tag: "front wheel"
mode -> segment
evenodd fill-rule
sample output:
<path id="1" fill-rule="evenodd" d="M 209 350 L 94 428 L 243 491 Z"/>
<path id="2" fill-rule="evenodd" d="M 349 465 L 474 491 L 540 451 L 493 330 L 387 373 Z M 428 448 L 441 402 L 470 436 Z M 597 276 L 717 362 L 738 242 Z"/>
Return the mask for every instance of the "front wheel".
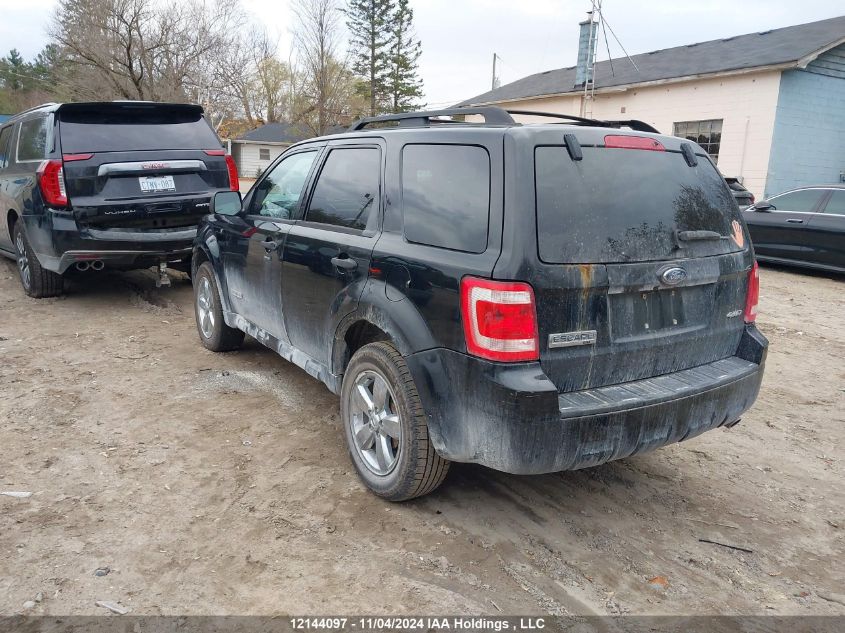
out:
<path id="1" fill-rule="evenodd" d="M 38 298 L 54 297 L 62 294 L 64 285 L 63 277 L 59 274 L 42 268 L 31 247 L 24 231 L 23 222 L 20 220 L 15 223 L 13 230 L 19 276 L 21 283 L 26 294 L 31 297 Z"/>
<path id="2" fill-rule="evenodd" d="M 341 412 L 350 455 L 358 474 L 367 487 L 377 495 L 391 501 L 402 501 L 428 494 L 437 488 L 445 479 L 450 463 L 437 454 L 430 439 L 424 411 L 412 377 L 402 355 L 389 343 L 379 342 L 364 346 L 354 354 L 345 373 L 341 391 Z"/>
<path id="3" fill-rule="evenodd" d="M 198 332 L 202 343 L 207 349 L 217 352 L 229 351 L 237 349 L 242 345 L 244 338 L 244 332 L 227 326 L 223 318 L 221 301 L 213 270 L 209 262 L 205 262 L 198 268 L 194 285 L 195 301 L 195 313 Z"/>

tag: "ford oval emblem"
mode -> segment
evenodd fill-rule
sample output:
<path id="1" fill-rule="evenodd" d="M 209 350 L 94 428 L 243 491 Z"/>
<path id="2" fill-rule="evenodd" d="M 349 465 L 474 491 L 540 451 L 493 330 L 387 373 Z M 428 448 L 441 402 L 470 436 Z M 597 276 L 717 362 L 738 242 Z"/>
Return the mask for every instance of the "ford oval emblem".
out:
<path id="1" fill-rule="evenodd" d="M 678 267 L 673 267 L 663 271 L 660 275 L 660 279 L 667 285 L 676 285 L 687 279 L 687 273 L 685 269 Z"/>

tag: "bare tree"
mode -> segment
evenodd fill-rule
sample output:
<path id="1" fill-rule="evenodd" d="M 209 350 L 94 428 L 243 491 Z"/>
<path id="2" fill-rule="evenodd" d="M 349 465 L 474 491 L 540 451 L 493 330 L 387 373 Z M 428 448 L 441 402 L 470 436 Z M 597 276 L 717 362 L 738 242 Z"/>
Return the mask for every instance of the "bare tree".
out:
<path id="1" fill-rule="evenodd" d="M 242 14 L 237 0 L 217 0 L 212 3 L 190 0 L 164 5 L 154 0 L 60 0 L 50 30 L 52 38 L 62 49 L 67 59 L 87 82 L 75 81 L 82 96 L 95 89 L 99 98 L 111 96 L 128 99 L 159 100 L 185 99 L 189 93 L 199 94 L 213 89 L 215 73 L 207 68 L 207 60 L 214 51 L 226 46 L 232 32 L 242 25 Z"/>
<path id="2" fill-rule="evenodd" d="M 347 89 L 350 75 L 348 70 L 346 56 L 342 53 L 341 12 L 335 0 L 295 0 L 294 11 L 297 21 L 293 32 L 299 67 L 301 72 L 306 104 L 300 103 L 295 119 L 304 121 L 317 135 L 325 134 L 331 125 L 337 123 L 348 101 Z"/>

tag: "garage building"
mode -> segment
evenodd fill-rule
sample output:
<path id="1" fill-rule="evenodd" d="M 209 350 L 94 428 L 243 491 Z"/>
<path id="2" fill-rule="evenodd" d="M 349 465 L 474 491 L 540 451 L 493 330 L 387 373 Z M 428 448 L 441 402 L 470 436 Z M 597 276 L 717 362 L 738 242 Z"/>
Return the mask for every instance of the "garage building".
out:
<path id="1" fill-rule="evenodd" d="M 755 196 L 770 195 L 798 186 L 845 181 L 845 16 L 821 21 L 650 52 L 631 57 L 598 62 L 591 68 L 588 63 L 595 45 L 598 24 L 590 18 L 581 24 L 578 65 L 534 74 L 465 101 L 459 105 L 497 105 L 511 109 L 541 111 L 603 119 L 640 119 L 664 133 L 687 137 L 699 143 L 710 153 L 725 176 L 738 178 Z"/>

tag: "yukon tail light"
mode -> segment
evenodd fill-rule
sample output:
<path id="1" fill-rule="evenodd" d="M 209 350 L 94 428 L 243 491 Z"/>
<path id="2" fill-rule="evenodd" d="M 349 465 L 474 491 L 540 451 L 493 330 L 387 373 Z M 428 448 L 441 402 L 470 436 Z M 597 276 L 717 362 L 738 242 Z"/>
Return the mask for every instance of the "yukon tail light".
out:
<path id="1" fill-rule="evenodd" d="M 66 192 L 63 170 L 63 164 L 61 160 L 51 159 L 42 162 L 37 171 L 37 180 L 44 199 L 47 205 L 53 207 L 66 207 L 68 202 Z"/>
<path id="2" fill-rule="evenodd" d="M 537 360 L 539 356 L 539 342 L 534 295 L 531 285 L 520 282 L 502 282 L 466 276 L 461 282 L 461 309 L 463 325 L 468 353 L 475 356 L 491 360 L 508 362 Z"/>
<path id="3" fill-rule="evenodd" d="M 229 178 L 229 186 L 232 191 L 239 191 L 240 189 L 237 167 L 232 156 L 228 154 L 222 149 L 211 149 L 209 150 L 204 150 L 204 153 L 209 156 L 225 156 L 225 160 Z"/>
<path id="4" fill-rule="evenodd" d="M 744 319 L 746 323 L 752 323 L 756 320 L 759 297 L 759 274 L 757 261 L 755 261 L 748 275 L 748 286 Z"/>
<path id="5" fill-rule="evenodd" d="M 629 135 L 605 135 L 604 140 L 605 148 L 617 148 L 656 151 L 665 151 L 665 147 L 657 140 L 649 137 L 644 137 Z"/>
<path id="6" fill-rule="evenodd" d="M 230 190 L 238 192 L 240 188 L 237 167 L 232 156 L 227 154 L 225 158 L 229 176 L 230 186 Z"/>

